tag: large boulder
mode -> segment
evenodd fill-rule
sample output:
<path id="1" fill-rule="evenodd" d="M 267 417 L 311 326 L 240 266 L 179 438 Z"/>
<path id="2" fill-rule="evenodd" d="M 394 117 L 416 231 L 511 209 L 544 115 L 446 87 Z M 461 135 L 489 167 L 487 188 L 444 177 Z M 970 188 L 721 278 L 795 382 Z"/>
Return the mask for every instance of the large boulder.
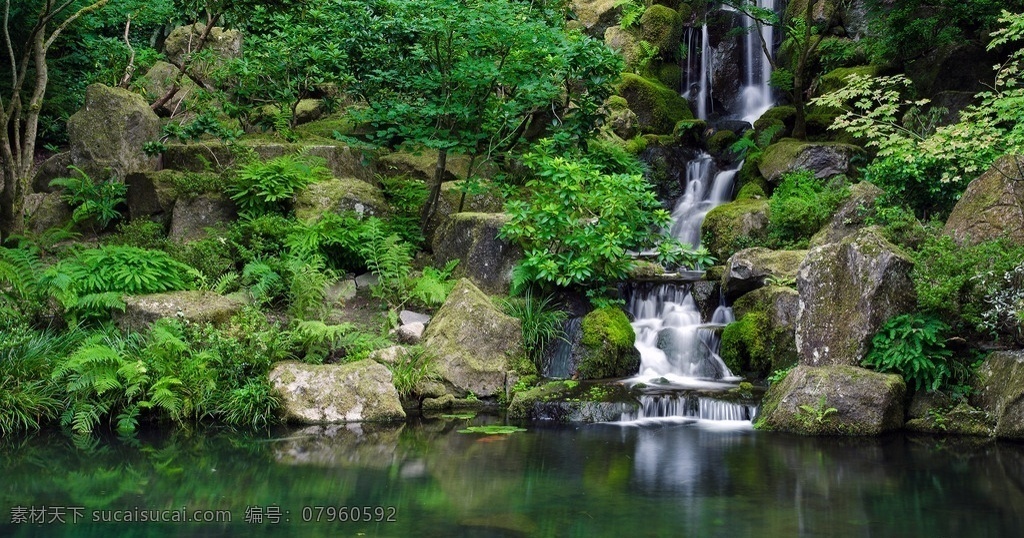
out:
<path id="1" fill-rule="evenodd" d="M 373 156 L 362 151 L 343 144 L 328 144 L 306 145 L 244 140 L 239 143 L 252 150 L 263 161 L 289 154 L 302 152 L 311 156 L 323 158 L 326 166 L 335 177 L 353 178 L 376 185 L 377 166 Z M 163 168 L 183 171 L 196 172 L 207 172 L 213 162 L 218 168 L 229 168 L 237 165 L 235 156 L 237 148 L 218 142 L 205 142 L 198 144 L 169 144 L 163 154 Z"/>
<path id="2" fill-rule="evenodd" d="M 188 109 L 188 100 L 195 92 L 198 86 L 187 76 L 179 76 L 179 68 L 167 62 L 157 61 L 140 80 L 145 96 L 148 101 L 154 102 L 163 97 L 177 81 L 179 87 L 175 94 L 160 107 L 159 112 L 165 115 L 172 115 Z"/>
<path id="3" fill-rule="evenodd" d="M 851 165 L 851 159 L 863 150 L 853 145 L 833 142 L 806 142 L 788 138 L 773 144 L 766 148 L 758 165 L 761 175 L 773 184 L 778 184 L 785 173 L 803 169 L 813 172 L 816 178 L 823 179 L 838 175 L 850 175 L 855 168 Z"/>
<path id="4" fill-rule="evenodd" d="M 755 426 L 760 429 L 789 432 L 807 435 L 876 435 L 901 428 L 904 422 L 904 407 L 905 383 L 899 375 L 879 373 L 853 366 L 832 366 L 812 367 L 800 365 L 790 372 L 783 381 L 769 387 L 762 404 Z"/>
<path id="5" fill-rule="evenodd" d="M 133 219 L 147 218 L 159 221 L 169 221 L 172 214 L 177 196 L 176 187 L 182 176 L 182 172 L 169 170 L 138 172 L 129 174 L 125 179 L 127 190 L 126 200 L 128 207 L 128 218 Z"/>
<path id="6" fill-rule="evenodd" d="M 713 255 L 720 260 L 726 259 L 742 248 L 747 241 L 767 238 L 767 233 L 769 222 L 769 211 L 767 199 L 747 198 L 720 205 L 708 212 L 701 226 L 702 244 Z"/>
<path id="7" fill-rule="evenodd" d="M 621 0 L 572 0 L 571 3 L 573 11 L 582 25 L 585 32 L 595 38 L 600 39 L 608 28 L 615 26 L 621 13 Z"/>
<path id="8" fill-rule="evenodd" d="M 755 247 L 742 250 L 734 254 L 728 259 L 725 272 L 722 278 L 721 285 L 727 301 L 732 302 L 742 295 L 765 286 L 769 277 L 785 280 L 795 279 L 801 263 L 809 252 L 805 250 L 789 251 L 776 251 L 761 247 Z"/>
<path id="9" fill-rule="evenodd" d="M 693 118 L 688 102 L 680 96 L 678 92 L 670 89 L 658 82 L 630 73 L 624 73 L 617 89 L 617 93 L 626 99 L 630 109 L 637 115 L 641 131 L 645 133 L 666 134 L 671 134 L 679 121 Z"/>
<path id="10" fill-rule="evenodd" d="M 973 405 L 993 415 L 996 419 L 995 434 L 1000 437 L 1016 439 L 1024 439 L 1024 350 L 992 352 L 978 369 L 971 401 Z"/>
<path id="11" fill-rule="evenodd" d="M 854 233 L 865 226 L 869 217 L 875 216 L 875 202 L 885 193 L 881 189 L 869 182 L 860 182 L 850 186 L 850 194 L 840 205 L 830 221 L 823 226 L 812 238 L 810 243 L 811 247 L 837 242 Z"/>
<path id="12" fill-rule="evenodd" d="M 467 186 L 464 180 L 448 182 L 442 184 L 440 195 L 433 214 L 427 224 L 425 234 L 427 241 L 432 243 L 437 229 L 448 221 L 452 215 L 462 212 L 477 213 L 499 213 L 503 210 L 504 200 L 496 186 L 486 181 L 480 183 L 481 189 L 466 193 L 463 199 L 463 187 Z"/>
<path id="13" fill-rule="evenodd" d="M 679 13 L 673 9 L 662 5 L 654 4 L 645 10 L 639 21 L 641 39 L 658 48 L 662 55 L 672 55 L 679 44 L 682 33 L 682 20 Z"/>
<path id="14" fill-rule="evenodd" d="M 50 182 L 57 178 L 66 177 L 74 173 L 68 167 L 74 164 L 71 153 L 66 151 L 61 153 L 56 154 L 50 157 L 37 167 L 31 183 L 32 191 L 38 193 L 46 193 L 53 192 L 57 187 L 50 187 Z"/>
<path id="15" fill-rule="evenodd" d="M 432 319 L 424 335 L 423 346 L 437 357 L 436 365 L 440 380 L 447 391 L 456 396 L 465 396 L 471 393 L 479 397 L 496 397 L 504 391 L 506 372 L 525 356 L 520 322 L 497 309 L 488 297 L 468 279 L 459 280 L 444 304 Z"/>
<path id="16" fill-rule="evenodd" d="M 780 286 L 767 286 L 748 293 L 734 303 L 733 310 L 737 320 L 726 326 L 722 333 L 720 354 L 727 367 L 735 374 L 750 373 L 762 378 L 777 370 L 789 367 L 797 363 L 798 357 L 795 340 L 796 320 L 799 307 L 799 294 L 792 288 Z"/>
<path id="17" fill-rule="evenodd" d="M 100 179 L 107 168 L 114 177 L 122 179 L 130 172 L 151 170 L 155 169 L 157 160 L 146 155 L 142 149 L 145 142 L 156 141 L 161 133 L 160 120 L 140 95 L 118 88 L 113 88 L 100 84 L 92 84 L 86 89 L 85 106 L 69 118 L 67 124 L 73 163 L 81 168 L 94 179 Z"/>
<path id="18" fill-rule="evenodd" d="M 59 193 L 33 193 L 26 196 L 24 206 L 26 225 L 27 229 L 33 233 L 40 234 L 47 230 L 66 226 L 72 223 L 72 209 Z"/>
<path id="19" fill-rule="evenodd" d="M 1019 245 L 1024 245 L 1024 156 L 1003 156 L 989 170 L 971 182 L 955 206 L 946 223 L 944 233 L 950 236 L 960 245 L 971 245 L 998 238 L 1004 237 Z"/>
<path id="20" fill-rule="evenodd" d="M 212 86 L 211 74 L 228 60 L 237 58 L 241 55 L 243 38 L 241 32 L 237 30 L 226 30 L 221 27 L 212 27 L 209 32 L 207 39 L 201 50 L 212 52 L 212 61 L 192 62 L 188 67 L 188 71 L 191 76 L 203 81 L 207 86 Z M 201 23 L 196 23 L 191 25 L 181 26 L 174 29 L 164 42 L 164 55 L 170 63 L 179 66 L 184 62 L 190 62 L 192 56 L 199 50 L 200 38 L 207 27 Z"/>
<path id="21" fill-rule="evenodd" d="M 883 238 L 878 228 L 871 226 L 840 241 L 812 249 L 802 263 L 797 276 L 797 287 L 800 297 L 800 308 L 797 320 L 796 339 L 801 364 L 814 366 L 835 365 L 858 365 L 863 358 L 872 338 L 885 321 L 894 316 L 912 311 L 916 305 L 916 293 L 910 274 L 914 263 L 906 254 Z"/>
<path id="22" fill-rule="evenodd" d="M 623 58 L 627 70 L 637 69 L 641 54 L 641 50 L 638 38 L 631 32 L 625 30 L 618 26 L 613 26 L 604 31 L 603 36 L 604 42 L 607 47 L 616 52 Z"/>
<path id="23" fill-rule="evenodd" d="M 406 416 L 392 381 L 392 374 L 385 366 L 375 361 L 367 359 L 345 364 L 312 365 L 291 361 L 278 362 L 269 373 L 269 380 L 274 389 L 280 396 L 285 419 L 290 422 L 313 424 L 356 422 L 383 422 L 403 420 Z"/>
<path id="24" fill-rule="evenodd" d="M 230 223 L 237 219 L 237 210 L 233 201 L 227 197 L 219 194 L 207 194 L 197 196 L 177 199 L 174 204 L 168 237 L 173 240 L 184 242 L 197 240 L 205 237 L 207 228 L 225 227 Z"/>
<path id="25" fill-rule="evenodd" d="M 422 148 L 414 151 L 398 151 L 382 155 L 378 162 L 381 173 L 391 177 L 405 176 L 432 184 L 434 180 L 438 155 L 437 150 Z M 466 155 L 454 154 L 447 154 L 445 162 L 445 170 L 442 176 L 442 181 L 447 182 L 465 179 L 470 175 L 470 157 Z"/>
<path id="26" fill-rule="evenodd" d="M 369 183 L 349 178 L 333 178 L 309 184 L 294 196 L 295 217 L 301 220 L 317 219 L 326 213 L 354 212 L 361 216 L 381 216 L 387 213 L 388 206 L 380 190 Z"/>
<path id="27" fill-rule="evenodd" d="M 519 246 L 498 238 L 499 231 L 509 220 L 508 215 L 495 213 L 458 213 L 451 216 L 434 234 L 433 249 L 436 265 L 443 265 L 454 259 L 460 260 L 454 274 L 459 277 L 469 278 L 473 283 L 488 293 L 503 294 L 508 292 L 513 268 L 522 257 L 522 251 Z"/>
<path id="28" fill-rule="evenodd" d="M 576 365 L 576 371 L 572 374 L 580 379 L 599 379 L 630 376 L 638 373 L 640 362 L 640 354 L 635 345 L 635 333 L 625 313 L 616 307 L 606 307 L 591 311 L 582 319 L 580 344 L 573 351 L 572 363 Z"/>
<path id="29" fill-rule="evenodd" d="M 115 323 L 124 330 L 141 331 L 156 321 L 163 318 L 177 318 L 196 323 L 204 323 L 221 324 L 226 323 L 245 306 L 245 302 L 238 297 L 220 295 L 209 291 L 178 291 L 164 293 L 134 296 L 128 296 L 124 298 L 126 306 L 124 312 L 115 316 Z"/>

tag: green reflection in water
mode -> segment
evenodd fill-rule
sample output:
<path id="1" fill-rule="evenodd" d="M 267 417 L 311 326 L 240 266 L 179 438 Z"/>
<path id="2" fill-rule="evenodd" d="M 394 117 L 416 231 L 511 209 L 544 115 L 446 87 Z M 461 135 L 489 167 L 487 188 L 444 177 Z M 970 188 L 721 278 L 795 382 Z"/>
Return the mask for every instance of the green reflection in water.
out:
<path id="1" fill-rule="evenodd" d="M 670 424 L 644 428 L 603 425 L 568 427 L 531 426 L 525 433 L 489 436 L 457 434 L 469 422 L 457 419 L 416 421 L 396 426 L 359 425 L 281 430 L 264 439 L 211 430 L 147 436 L 131 441 L 108 439 L 78 445 L 59 433 L 2 442 L 0 456 L 0 536 L 356 536 L 700 536 L 1014 536 L 1024 518 L 1024 446 L 989 442 L 973 444 L 896 435 L 879 439 L 809 439 L 741 430 L 723 430 L 700 424 Z M 217 510 L 230 512 L 231 522 L 148 523 L 96 523 L 92 517 L 111 517 L 99 510 L 136 510 Z M 84 521 L 36 525 L 11 523 L 16 507 L 81 507 Z M 263 523 L 246 523 L 246 512 L 263 515 Z M 476 417 L 471 425 L 495 424 L 494 418 Z M 278 524 L 269 522 L 274 508 L 281 510 Z M 338 521 L 356 515 L 373 521 Z"/>

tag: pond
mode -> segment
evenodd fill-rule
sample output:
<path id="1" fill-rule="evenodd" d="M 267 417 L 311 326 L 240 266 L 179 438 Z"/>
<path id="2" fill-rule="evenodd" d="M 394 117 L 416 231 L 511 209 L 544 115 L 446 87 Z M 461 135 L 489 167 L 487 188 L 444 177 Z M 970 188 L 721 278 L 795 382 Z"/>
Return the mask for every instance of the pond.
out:
<path id="1" fill-rule="evenodd" d="M 672 419 L 637 423 L 566 426 L 527 425 L 528 431 L 506 435 L 458 433 L 468 425 L 497 423 L 497 417 L 416 419 L 397 426 L 353 425 L 328 428 L 280 429 L 260 438 L 224 431 L 179 432 L 126 439 L 75 440 L 58 432 L 5 441 L 0 448 L 0 536 L 443 536 L 759 536 L 763 537 L 822 536 L 1016 536 L 1024 519 L 1024 444 L 894 435 L 876 439 L 816 439 L 752 431 L 748 423 Z"/>

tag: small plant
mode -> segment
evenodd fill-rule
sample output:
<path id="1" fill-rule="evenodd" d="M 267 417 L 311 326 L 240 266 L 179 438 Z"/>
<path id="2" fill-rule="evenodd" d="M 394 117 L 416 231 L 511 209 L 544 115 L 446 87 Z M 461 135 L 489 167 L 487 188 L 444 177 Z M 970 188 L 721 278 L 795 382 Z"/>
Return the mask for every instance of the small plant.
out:
<path id="1" fill-rule="evenodd" d="M 779 369 L 774 371 L 766 380 L 770 386 L 782 382 L 789 374 L 795 367 L 795 365 L 787 368 Z"/>
<path id="2" fill-rule="evenodd" d="M 769 286 L 786 287 L 796 289 L 796 276 L 776 275 L 770 275 L 765 278 L 765 283 Z"/>
<path id="3" fill-rule="evenodd" d="M 494 435 L 504 435 L 528 431 L 524 428 L 504 425 L 488 425 L 484 426 L 470 426 L 464 429 L 457 431 L 460 433 Z"/>
<path id="4" fill-rule="evenodd" d="M 825 224 L 848 193 L 846 188 L 831 188 L 815 177 L 811 171 L 799 170 L 784 175 L 781 183 L 775 190 L 769 200 L 769 236 L 774 243 L 780 246 L 798 244 L 807 240 Z"/>
<path id="5" fill-rule="evenodd" d="M 827 407 L 826 397 L 823 394 L 818 400 L 817 404 L 813 405 L 803 404 L 799 406 L 796 416 L 808 426 L 814 423 L 820 424 L 824 424 L 827 419 L 839 411 L 833 407 Z"/>
<path id="6" fill-rule="evenodd" d="M 438 378 L 434 365 L 435 356 L 427 350 L 419 346 L 414 346 L 409 348 L 405 348 L 396 361 L 388 365 L 388 369 L 392 372 L 392 378 L 396 389 L 402 398 L 407 398 L 411 396 L 416 386 L 419 382 Z"/>
<path id="7" fill-rule="evenodd" d="M 614 5 L 621 8 L 621 14 L 619 20 L 619 26 L 623 29 L 629 28 L 638 24 L 641 18 L 647 9 L 645 3 L 641 0 L 620 0 Z"/>
<path id="8" fill-rule="evenodd" d="M 324 166 L 324 159 L 306 156 L 286 155 L 263 162 L 254 161 L 242 167 L 227 189 L 229 195 L 237 204 L 241 212 L 250 215 L 257 215 L 267 213 L 285 213 L 290 210 L 290 202 L 295 194 L 310 183 L 329 177 L 331 172 Z"/>
<path id="9" fill-rule="evenodd" d="M 512 298 L 500 300 L 499 305 L 507 314 L 520 320 L 522 334 L 527 353 L 536 366 L 540 368 L 544 348 L 554 338 L 564 338 L 563 326 L 568 316 L 567 312 L 555 308 L 552 296 L 534 297 L 532 290 L 528 289 L 522 298 Z"/>
<path id="10" fill-rule="evenodd" d="M 104 229 L 114 220 L 120 218 L 121 214 L 117 207 L 125 202 L 127 188 L 125 184 L 114 181 L 104 181 L 96 183 L 81 169 L 74 166 L 69 166 L 80 177 L 68 177 L 56 178 L 50 182 L 50 187 L 59 187 L 64 189 L 63 199 L 73 207 L 72 220 L 76 223 L 91 220 L 95 222 L 100 230 Z"/>
<path id="11" fill-rule="evenodd" d="M 916 390 L 937 391 L 951 381 L 953 373 L 950 368 L 952 352 L 946 348 L 944 334 L 950 327 L 941 320 L 930 316 L 918 314 L 904 314 L 892 318 L 886 322 L 872 340 L 872 349 L 861 363 L 880 372 L 892 372 L 900 374 Z"/>

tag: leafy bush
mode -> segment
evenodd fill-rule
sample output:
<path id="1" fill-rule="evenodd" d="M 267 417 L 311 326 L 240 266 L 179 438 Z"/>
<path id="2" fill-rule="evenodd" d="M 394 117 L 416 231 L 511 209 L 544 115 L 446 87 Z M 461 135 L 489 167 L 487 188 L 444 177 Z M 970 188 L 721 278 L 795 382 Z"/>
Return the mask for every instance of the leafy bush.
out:
<path id="1" fill-rule="evenodd" d="M 662 208 L 642 175 L 602 174 L 598 168 L 585 158 L 567 158 L 550 154 L 551 141 L 544 141 L 523 157 L 523 162 L 535 177 L 527 181 L 524 197 L 506 203 L 510 219 L 500 232 L 502 237 L 522 245 L 526 257 L 515 268 L 512 287 L 520 289 L 530 281 L 561 286 L 588 285 L 621 279 L 627 274 L 633 263 L 628 251 L 653 247 L 658 235 L 652 232 L 669 224 L 670 214 Z"/>
<path id="2" fill-rule="evenodd" d="M 307 185 L 330 176 L 330 172 L 324 165 L 323 159 L 308 156 L 286 155 L 263 162 L 254 161 L 242 167 L 227 188 L 227 192 L 236 203 L 242 213 L 254 216 L 266 213 L 284 213 L 291 209 L 290 203 L 293 195 Z"/>
<path id="3" fill-rule="evenodd" d="M 76 223 L 91 220 L 95 222 L 101 230 L 106 228 L 113 220 L 120 218 L 121 214 L 117 207 L 125 202 L 126 198 L 127 188 L 125 184 L 111 180 L 96 183 L 83 171 L 76 166 L 68 167 L 77 173 L 80 177 L 70 177 L 56 178 L 50 182 L 50 186 L 64 188 L 62 198 L 73 207 L 72 220 Z"/>
<path id="4" fill-rule="evenodd" d="M 441 306 L 454 285 L 451 276 L 459 260 L 452 260 L 442 268 L 425 267 L 419 276 L 412 276 L 412 246 L 405 242 L 395 233 L 391 233 L 378 219 L 368 219 L 365 242 L 361 251 L 367 266 L 378 278 L 378 283 L 372 287 L 373 296 L 386 302 L 392 310 L 398 310 L 410 301 L 429 307 Z"/>
<path id="5" fill-rule="evenodd" d="M 145 219 L 135 219 L 118 224 L 115 234 L 109 237 L 107 242 L 116 245 L 122 245 L 147 249 L 163 249 L 167 244 L 166 238 L 163 227 L 160 223 Z"/>
<path id="6" fill-rule="evenodd" d="M 1012 269 L 1002 274 L 1002 278 L 991 278 L 996 275 L 986 275 L 986 280 L 995 280 L 996 285 L 985 295 L 985 303 L 987 307 L 981 314 L 981 321 L 978 328 L 998 339 L 1002 336 L 1006 336 L 1019 345 L 1024 343 L 1024 261 Z"/>
<path id="7" fill-rule="evenodd" d="M 805 170 L 799 170 L 784 175 L 781 183 L 775 190 L 769 200 L 769 240 L 777 246 L 798 245 L 804 243 L 825 224 L 848 193 L 848 188 L 832 188 L 816 178 L 812 172 Z"/>
<path id="8" fill-rule="evenodd" d="M 892 372 L 900 374 L 915 390 L 933 392 L 949 384 L 954 377 L 952 354 L 945 346 L 945 333 L 951 328 L 939 319 L 931 316 L 916 314 L 904 314 L 892 318 L 886 322 L 872 340 L 872 348 L 861 363 L 880 372 Z"/>

